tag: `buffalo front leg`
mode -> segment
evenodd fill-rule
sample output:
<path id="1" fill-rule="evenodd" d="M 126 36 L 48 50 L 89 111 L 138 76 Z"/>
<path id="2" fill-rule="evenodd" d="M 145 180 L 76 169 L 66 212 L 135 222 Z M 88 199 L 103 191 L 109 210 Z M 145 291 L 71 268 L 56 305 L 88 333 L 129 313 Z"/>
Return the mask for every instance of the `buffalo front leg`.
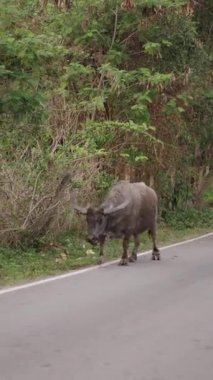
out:
<path id="1" fill-rule="evenodd" d="M 129 241 L 129 237 L 127 237 L 125 236 L 123 240 L 123 253 L 121 259 L 119 263 L 119 265 L 128 265 L 128 251 Z"/>
<path id="2" fill-rule="evenodd" d="M 100 241 L 100 250 L 98 262 L 99 265 L 103 263 L 104 257 L 104 251 L 105 237 L 102 237 Z"/>
<path id="3" fill-rule="evenodd" d="M 156 241 L 156 226 L 154 226 L 149 232 L 151 236 L 153 243 L 152 260 L 156 260 L 154 259 L 160 260 L 160 252 L 157 246 Z"/>
<path id="4" fill-rule="evenodd" d="M 138 235 L 135 235 L 134 238 L 134 245 L 132 253 L 130 257 L 129 256 L 129 261 L 132 262 L 136 261 L 137 259 L 137 254 L 140 243 L 140 240 Z"/>

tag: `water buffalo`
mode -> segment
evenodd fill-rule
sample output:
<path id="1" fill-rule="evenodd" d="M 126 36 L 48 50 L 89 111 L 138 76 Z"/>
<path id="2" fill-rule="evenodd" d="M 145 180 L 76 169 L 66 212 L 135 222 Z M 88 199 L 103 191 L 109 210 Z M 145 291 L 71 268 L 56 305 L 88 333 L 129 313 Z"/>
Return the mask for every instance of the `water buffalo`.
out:
<path id="1" fill-rule="evenodd" d="M 99 263 L 102 262 L 104 251 L 104 244 L 107 236 L 117 238 L 123 238 L 123 253 L 120 261 L 120 265 L 127 265 L 129 261 L 134 262 L 137 258 L 137 253 L 140 243 L 138 235 L 146 230 L 151 235 L 153 243 L 152 259 L 160 260 L 160 253 L 156 243 L 156 229 L 158 202 L 157 196 L 154 190 L 146 185 L 144 182 L 132 183 L 125 181 L 121 181 L 112 187 L 104 201 L 99 208 L 95 209 L 90 207 L 82 208 L 75 204 L 75 210 L 86 216 L 88 231 L 87 241 L 88 241 L 93 245 L 100 243 L 100 258 Z M 128 260 L 128 249 L 130 239 L 133 235 L 134 241 L 134 248 Z"/>

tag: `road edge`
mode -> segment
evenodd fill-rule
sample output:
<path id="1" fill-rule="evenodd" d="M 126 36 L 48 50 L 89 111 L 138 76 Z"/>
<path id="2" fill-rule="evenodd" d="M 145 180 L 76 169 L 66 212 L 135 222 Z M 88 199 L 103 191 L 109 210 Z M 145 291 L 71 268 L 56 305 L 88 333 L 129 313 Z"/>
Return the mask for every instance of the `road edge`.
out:
<path id="1" fill-rule="evenodd" d="M 76 270 L 72 270 L 66 273 L 49 277 L 44 279 L 26 283 L 22 285 L 13 286 L 0 289 L 0 296 L 6 294 L 22 290 L 41 285 L 60 280 L 90 272 L 90 271 L 97 270 L 101 267 L 101 268 L 110 266 L 119 262 L 119 259 L 115 259 L 117 260 L 110 261 L 101 265 L 101 266 L 98 265 L 90 266 L 86 268 Z M 161 247 L 161 251 L 178 246 L 190 243 L 199 240 L 206 238 L 213 235 L 213 232 L 211 232 L 206 234 L 198 236 L 197 237 L 175 243 Z M 138 254 L 139 257 L 147 255 L 151 253 L 153 251 L 149 250 Z"/>

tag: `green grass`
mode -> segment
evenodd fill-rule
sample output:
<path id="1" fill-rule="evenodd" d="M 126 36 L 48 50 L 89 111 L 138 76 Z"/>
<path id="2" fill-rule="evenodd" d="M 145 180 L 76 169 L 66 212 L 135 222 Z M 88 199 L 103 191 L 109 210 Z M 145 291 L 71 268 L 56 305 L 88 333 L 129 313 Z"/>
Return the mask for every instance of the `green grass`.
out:
<path id="1" fill-rule="evenodd" d="M 206 204 L 213 205 L 213 179 L 212 181 L 204 195 L 204 201 Z"/>
<path id="2" fill-rule="evenodd" d="M 93 248 L 81 238 L 71 232 L 53 237 L 50 236 L 42 240 L 37 248 L 22 248 L 13 249 L 4 247 L 0 247 L 0 287 L 6 286 L 61 273 L 69 270 L 96 264 L 98 257 L 98 248 Z M 207 232 L 213 231 L 213 212 L 209 210 L 206 214 L 195 211 L 184 213 L 168 213 L 165 221 L 159 225 L 158 241 L 161 246 L 203 234 Z M 106 247 L 106 259 L 111 260 L 120 257 L 122 249 L 121 241 L 117 240 L 112 240 L 107 242 Z M 152 244 L 147 234 L 141 235 L 141 251 L 151 249 Z"/>

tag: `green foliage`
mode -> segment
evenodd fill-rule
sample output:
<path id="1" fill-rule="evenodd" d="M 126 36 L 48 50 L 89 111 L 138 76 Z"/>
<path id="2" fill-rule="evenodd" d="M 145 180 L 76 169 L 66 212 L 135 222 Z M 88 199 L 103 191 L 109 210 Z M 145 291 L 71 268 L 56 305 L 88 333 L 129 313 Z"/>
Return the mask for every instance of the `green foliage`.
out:
<path id="1" fill-rule="evenodd" d="M 101 198 L 106 195 L 107 191 L 109 190 L 112 185 L 116 183 L 116 178 L 113 176 L 103 172 L 101 172 L 97 175 L 96 180 L 95 186 L 97 193 L 98 197 Z"/>
<path id="2" fill-rule="evenodd" d="M 211 180 L 210 184 L 207 188 L 207 189 L 204 193 L 203 197 L 206 204 L 211 206 L 212 208 L 213 204 L 213 180 Z"/>
<path id="3" fill-rule="evenodd" d="M 177 106 L 177 102 L 175 98 L 173 98 L 169 100 L 165 106 L 165 114 L 168 116 L 175 114 L 182 113 L 184 112 L 184 108 L 182 107 Z"/>
<path id="4" fill-rule="evenodd" d="M 186 229 L 198 228 L 205 227 L 213 227 L 213 210 L 209 209 L 200 211 L 192 208 L 188 210 L 180 212 L 174 211 L 176 212 L 168 211 L 167 211 L 163 219 L 166 224 L 173 228 L 181 230 Z"/>
<path id="5" fill-rule="evenodd" d="M 145 52 L 153 56 L 153 55 L 157 55 L 160 51 L 161 50 L 161 46 L 160 43 L 152 42 L 148 42 L 144 44 L 144 48 Z"/>
<path id="6" fill-rule="evenodd" d="M 1 195 L 6 193 L 9 201 L 0 229 L 7 229 L 23 226 L 33 208 L 50 194 L 65 171 L 72 169 L 75 173 L 73 180 L 83 196 L 91 195 L 91 189 L 97 190 L 100 197 L 115 179 L 126 177 L 126 169 L 133 180 L 154 178 L 154 186 L 158 189 L 163 209 L 185 209 L 194 204 L 202 189 L 201 174 L 211 170 L 212 124 L 212 113 L 211 66 L 212 62 L 211 43 L 211 8 L 208 0 L 208 12 L 205 6 L 193 4 L 191 14 L 187 9 L 188 2 L 180 0 L 137 0 L 135 8 L 128 10 L 121 6 L 123 1 L 83 0 L 74 2 L 72 9 L 66 12 L 58 10 L 50 1 L 44 14 L 39 13 L 38 2 L 34 0 L 26 1 L 2 0 L 0 6 L 0 110 L 1 114 L 0 137 L 0 163 L 3 188 L 0 194 L 0 213 L 6 200 Z M 36 217 L 30 214 L 32 220 Z"/>

